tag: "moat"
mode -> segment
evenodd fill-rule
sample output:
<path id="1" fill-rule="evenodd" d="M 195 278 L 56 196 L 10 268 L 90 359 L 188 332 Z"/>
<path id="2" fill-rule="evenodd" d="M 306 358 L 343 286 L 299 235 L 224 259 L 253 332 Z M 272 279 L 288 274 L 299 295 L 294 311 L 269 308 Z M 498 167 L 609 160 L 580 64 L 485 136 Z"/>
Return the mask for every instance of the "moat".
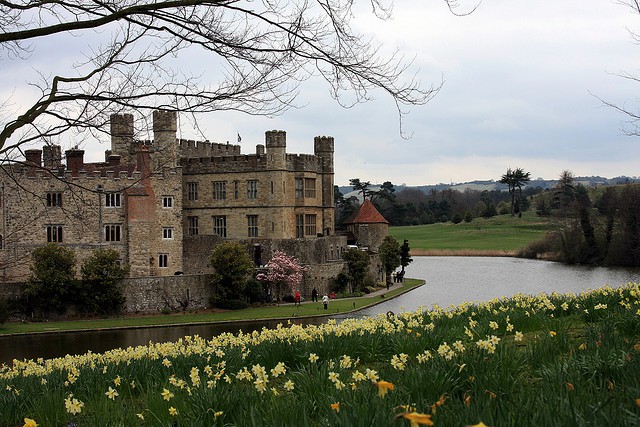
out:
<path id="1" fill-rule="evenodd" d="M 435 304 L 444 307 L 465 302 L 485 301 L 504 296 L 510 296 L 518 293 L 533 294 L 544 292 L 577 293 L 607 285 L 615 287 L 631 282 L 640 282 L 640 269 L 609 268 L 565 265 L 549 262 L 508 258 L 466 257 L 416 257 L 407 270 L 407 276 L 426 280 L 426 284 L 396 298 L 350 315 L 350 317 L 372 316 L 390 311 L 397 312 L 414 310 L 421 306 L 431 307 Z M 206 338 L 225 332 L 249 332 L 266 327 L 274 327 L 283 321 L 247 321 L 218 324 L 195 325 L 86 332 L 59 333 L 9 337 L 0 337 L 0 363 L 10 363 L 12 359 L 61 357 L 67 354 L 81 354 L 88 351 L 101 352 L 120 347 L 124 348 L 154 342 L 174 341 L 186 335 L 199 335 Z M 304 324 L 325 322 L 328 318 L 296 319 L 291 321 Z"/>

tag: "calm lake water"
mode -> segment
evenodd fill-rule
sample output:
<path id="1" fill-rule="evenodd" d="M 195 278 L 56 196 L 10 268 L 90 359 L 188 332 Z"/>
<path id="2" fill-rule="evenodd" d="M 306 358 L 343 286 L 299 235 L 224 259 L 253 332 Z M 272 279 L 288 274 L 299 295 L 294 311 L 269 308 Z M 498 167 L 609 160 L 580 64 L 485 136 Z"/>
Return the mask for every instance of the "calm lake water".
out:
<path id="1" fill-rule="evenodd" d="M 640 269 L 628 269 L 570 266 L 550 262 L 510 258 L 466 257 L 416 257 L 407 269 L 407 276 L 426 280 L 426 284 L 408 293 L 357 313 L 354 317 L 371 316 L 388 312 L 412 311 L 421 306 L 430 307 L 437 304 L 443 307 L 464 302 L 487 301 L 497 297 L 510 296 L 518 293 L 533 294 L 544 292 L 576 293 L 606 285 L 617 287 L 631 281 L 640 283 Z M 186 335 L 199 335 L 206 338 L 225 332 L 248 332 L 266 327 L 274 327 L 282 321 L 262 321 L 258 322 L 238 322 L 223 324 L 182 326 L 89 332 L 62 333 L 7 337 L 0 337 L 0 363 L 10 363 L 13 359 L 48 358 L 63 356 L 67 354 L 81 354 L 88 351 L 103 352 L 114 348 L 141 345 L 150 341 L 157 342 L 174 341 Z M 323 323 L 327 318 L 314 319 L 296 319 L 295 323 Z"/>

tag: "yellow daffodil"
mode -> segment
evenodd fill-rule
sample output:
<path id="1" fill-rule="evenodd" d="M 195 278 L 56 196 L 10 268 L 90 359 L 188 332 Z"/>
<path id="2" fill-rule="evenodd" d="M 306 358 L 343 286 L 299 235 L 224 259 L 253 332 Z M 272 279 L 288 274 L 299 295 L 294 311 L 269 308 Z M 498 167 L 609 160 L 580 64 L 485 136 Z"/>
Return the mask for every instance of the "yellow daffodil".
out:
<path id="1" fill-rule="evenodd" d="M 174 398 L 174 394 L 167 389 L 165 387 L 162 392 L 161 394 L 164 400 L 169 401 L 173 396 Z"/>
<path id="2" fill-rule="evenodd" d="M 294 389 L 294 385 L 293 381 L 289 380 L 283 385 L 283 386 L 285 390 L 290 391 L 292 391 Z"/>
<path id="3" fill-rule="evenodd" d="M 117 391 L 111 387 L 110 386 L 107 392 L 105 392 L 105 394 L 109 399 L 114 400 L 119 395 Z"/>
<path id="4" fill-rule="evenodd" d="M 470 425 L 467 427 L 489 427 L 481 421 L 480 422 L 474 425 Z"/>
<path id="5" fill-rule="evenodd" d="M 414 412 L 408 412 L 400 415 L 410 421 L 411 427 L 417 427 L 420 425 L 433 426 L 434 424 L 431 418 L 431 414 L 426 414 Z"/>
<path id="6" fill-rule="evenodd" d="M 309 356 L 309 360 L 312 364 L 313 363 L 317 362 L 319 358 L 315 353 L 311 353 Z"/>
<path id="7" fill-rule="evenodd" d="M 35 420 L 28 418 L 25 417 L 24 419 L 24 423 L 23 427 L 37 427 L 38 425 Z"/>
<path id="8" fill-rule="evenodd" d="M 338 402 L 330 404 L 330 408 L 336 412 L 339 412 L 340 410 L 340 402 Z"/>
<path id="9" fill-rule="evenodd" d="M 72 395 L 68 395 L 70 396 L 65 399 L 65 408 L 67 412 L 73 415 L 79 414 L 82 410 L 83 405 L 84 407 L 84 403 L 75 398 L 72 398 Z"/>
<path id="10" fill-rule="evenodd" d="M 391 390 L 394 390 L 395 387 L 394 384 L 383 380 L 376 382 L 376 386 L 378 387 L 378 393 L 379 397 L 384 398 L 387 393 Z"/>
<path id="11" fill-rule="evenodd" d="M 168 411 L 171 416 L 177 416 L 178 412 L 178 410 L 176 408 L 172 407 L 170 407 Z"/>
<path id="12" fill-rule="evenodd" d="M 549 334 L 551 337 L 555 337 L 557 334 L 558 333 L 554 331 L 550 331 Z"/>

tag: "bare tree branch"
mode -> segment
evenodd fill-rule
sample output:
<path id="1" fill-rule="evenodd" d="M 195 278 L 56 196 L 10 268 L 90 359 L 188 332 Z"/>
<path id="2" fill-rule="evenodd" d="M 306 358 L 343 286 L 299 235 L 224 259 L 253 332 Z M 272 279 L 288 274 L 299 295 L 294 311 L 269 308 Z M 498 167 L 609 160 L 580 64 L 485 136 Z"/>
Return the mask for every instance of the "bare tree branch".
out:
<path id="1" fill-rule="evenodd" d="M 0 55 L 6 61 L 26 61 L 41 48 L 42 40 L 55 36 L 57 41 L 69 37 L 88 37 L 90 47 L 72 67 L 72 73 L 51 71 L 52 75 L 41 74 L 39 82 L 31 83 L 41 94 L 25 107 L 16 107 L 9 99 L 0 101 L 0 157 L 9 158 L 8 152 L 28 143 L 56 138 L 68 132 L 107 132 L 105 118 L 114 113 L 139 111 L 143 114 L 157 108 L 193 114 L 225 110 L 239 111 L 257 115 L 276 115 L 295 105 L 300 83 L 313 76 L 319 76 L 327 82 L 332 97 L 345 107 L 370 99 L 372 90 L 381 90 L 394 100 L 400 119 L 400 132 L 405 106 L 425 104 L 438 92 L 442 82 L 423 89 L 415 74 L 409 74 L 413 64 L 397 52 L 384 58 L 379 45 L 355 32 L 351 27 L 355 0 L 261 0 L 249 3 L 237 0 L 174 0 L 153 2 L 146 0 L 82 0 L 75 2 L 60 0 L 0 0 Z M 178 66 L 183 55 L 196 51 L 217 67 L 197 75 L 190 75 Z M 369 0 L 372 13 L 380 19 L 389 19 L 393 4 L 379 0 Z M 448 7 L 456 14 L 457 2 L 447 0 Z"/>

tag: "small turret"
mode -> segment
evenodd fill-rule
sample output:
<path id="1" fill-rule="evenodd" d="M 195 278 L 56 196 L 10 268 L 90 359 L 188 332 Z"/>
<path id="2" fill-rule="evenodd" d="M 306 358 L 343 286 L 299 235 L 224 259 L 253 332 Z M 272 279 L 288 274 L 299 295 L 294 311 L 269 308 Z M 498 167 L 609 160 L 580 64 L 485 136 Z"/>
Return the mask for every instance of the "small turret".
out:
<path id="1" fill-rule="evenodd" d="M 286 132 L 281 130 L 265 131 L 265 140 L 267 160 L 267 169 L 285 169 L 286 163 Z"/>
<path id="2" fill-rule="evenodd" d="M 153 115 L 154 145 L 157 152 L 159 152 L 158 161 L 158 167 L 176 167 L 178 160 L 177 121 L 177 113 L 174 111 L 166 111 L 154 110 Z"/>
<path id="3" fill-rule="evenodd" d="M 132 114 L 111 114 L 110 119 L 111 147 L 112 154 L 120 155 L 122 160 L 126 163 L 130 161 L 134 135 L 134 118 Z"/>

